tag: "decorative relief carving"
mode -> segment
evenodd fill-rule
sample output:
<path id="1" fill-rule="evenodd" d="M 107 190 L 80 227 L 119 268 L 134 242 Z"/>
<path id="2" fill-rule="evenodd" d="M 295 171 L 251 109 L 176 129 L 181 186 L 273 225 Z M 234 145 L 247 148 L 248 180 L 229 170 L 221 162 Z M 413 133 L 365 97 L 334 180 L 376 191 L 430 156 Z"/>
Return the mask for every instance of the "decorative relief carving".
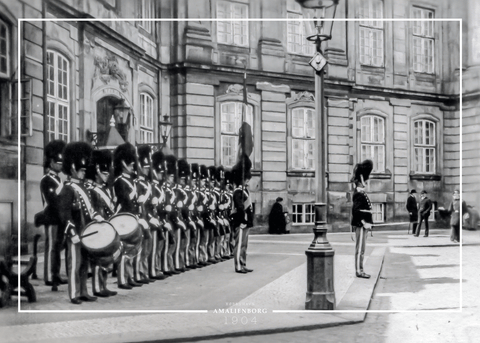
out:
<path id="1" fill-rule="evenodd" d="M 118 61 L 116 56 L 104 56 L 106 57 L 95 56 L 94 61 L 95 69 L 94 80 L 97 76 L 105 85 L 109 84 L 112 79 L 118 80 L 119 86 L 123 93 L 128 90 L 128 82 L 125 74 L 118 65 Z"/>
<path id="2" fill-rule="evenodd" d="M 227 94 L 231 94 L 236 95 L 234 94 L 243 95 L 243 85 L 238 84 L 229 85 L 226 91 Z M 247 96 L 248 98 L 252 98 L 251 94 L 248 93 L 248 89 L 247 92 Z"/>
<path id="3" fill-rule="evenodd" d="M 292 102 L 307 101 L 315 101 L 315 96 L 311 93 L 307 91 L 302 92 L 296 93 L 297 92 L 292 92 L 292 99 L 291 97 Z"/>

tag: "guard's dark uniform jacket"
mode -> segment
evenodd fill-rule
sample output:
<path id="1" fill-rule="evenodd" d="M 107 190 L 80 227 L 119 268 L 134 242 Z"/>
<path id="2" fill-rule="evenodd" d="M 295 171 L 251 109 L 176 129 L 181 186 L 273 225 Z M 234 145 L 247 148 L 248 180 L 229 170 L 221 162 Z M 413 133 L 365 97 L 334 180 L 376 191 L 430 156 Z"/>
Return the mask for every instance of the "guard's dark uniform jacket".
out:
<path id="1" fill-rule="evenodd" d="M 127 212 L 135 215 L 139 215 L 139 210 L 137 200 L 137 189 L 136 180 L 130 175 L 124 173 L 116 178 L 114 182 L 114 187 L 115 197 L 117 198 L 116 209 L 115 213 L 122 212 Z"/>
<path id="2" fill-rule="evenodd" d="M 241 187 L 237 187 L 233 193 L 233 203 L 231 215 L 232 220 L 231 221 L 233 228 L 237 229 L 242 224 L 246 224 L 248 228 L 253 227 L 253 210 L 250 198 L 248 189 L 244 188 L 243 192 Z"/>
<path id="3" fill-rule="evenodd" d="M 360 210 L 371 210 L 372 208 L 371 203 L 367 194 L 363 190 L 359 191 L 356 189 L 354 192 L 352 200 L 353 203 L 352 208 L 352 216 L 351 225 L 357 227 L 362 227 L 363 225 L 361 221 L 364 220 L 368 223 L 373 223 L 372 218 L 372 213 L 368 212 L 363 212 Z"/>
<path id="4" fill-rule="evenodd" d="M 98 214 L 102 216 L 107 221 L 114 213 L 115 209 L 115 205 L 114 200 L 112 197 L 112 193 L 110 189 L 106 183 L 102 184 L 95 183 L 90 191 L 92 199 L 92 204 Z"/>
<path id="5" fill-rule="evenodd" d="M 58 197 L 63 187 L 62 181 L 56 172 L 51 170 L 46 174 L 44 175 L 40 182 L 40 188 L 43 202 L 44 206 L 44 225 L 58 225 L 60 222 L 59 218 L 58 203 Z"/>

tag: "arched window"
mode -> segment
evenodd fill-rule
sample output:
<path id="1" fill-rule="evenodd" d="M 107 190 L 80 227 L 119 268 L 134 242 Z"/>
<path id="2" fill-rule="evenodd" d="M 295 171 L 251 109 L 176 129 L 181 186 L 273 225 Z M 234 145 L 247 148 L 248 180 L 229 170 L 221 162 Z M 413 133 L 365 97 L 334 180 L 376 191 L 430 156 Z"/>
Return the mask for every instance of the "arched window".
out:
<path id="1" fill-rule="evenodd" d="M 291 112 L 292 140 L 291 153 L 292 169 L 301 169 L 314 170 L 315 166 L 314 167 L 315 126 L 316 128 L 315 119 L 315 111 L 311 108 L 298 107 L 293 109 Z"/>
<path id="2" fill-rule="evenodd" d="M 385 121 L 383 117 L 367 115 L 362 117 L 361 118 L 361 161 L 367 159 L 371 159 L 374 165 L 373 172 L 385 172 Z"/>
<path id="3" fill-rule="evenodd" d="M 49 141 L 56 139 L 60 139 L 68 142 L 70 137 L 69 131 L 70 117 L 69 94 L 70 89 L 69 84 L 70 77 L 69 74 L 69 61 L 61 54 L 55 51 L 48 50 L 47 53 L 47 66 L 48 70 L 47 85 L 47 94 L 48 110 L 47 114 L 48 122 L 47 132 Z"/>
<path id="4" fill-rule="evenodd" d="M 152 97 L 147 93 L 141 93 L 140 96 L 140 143 L 154 143 L 154 102 Z"/>
<path id="5" fill-rule="evenodd" d="M 436 172 L 435 168 L 436 162 L 435 155 L 436 157 L 436 137 L 435 122 L 428 120 L 422 119 L 414 121 L 414 169 L 416 173 L 425 173 L 427 174 Z"/>
<path id="6" fill-rule="evenodd" d="M 10 55 L 10 38 L 9 27 L 4 21 L 0 19 L 0 77 L 9 77 Z"/>
<path id="7" fill-rule="evenodd" d="M 242 121 L 242 113 L 244 104 L 241 102 L 223 102 L 220 107 L 221 115 L 221 165 L 228 167 L 233 166 L 236 162 L 239 141 L 238 136 Z M 253 107 L 248 104 L 245 116 L 245 120 L 252 128 L 252 135 L 254 131 L 253 118 Z M 253 160 L 253 152 L 251 158 Z"/>

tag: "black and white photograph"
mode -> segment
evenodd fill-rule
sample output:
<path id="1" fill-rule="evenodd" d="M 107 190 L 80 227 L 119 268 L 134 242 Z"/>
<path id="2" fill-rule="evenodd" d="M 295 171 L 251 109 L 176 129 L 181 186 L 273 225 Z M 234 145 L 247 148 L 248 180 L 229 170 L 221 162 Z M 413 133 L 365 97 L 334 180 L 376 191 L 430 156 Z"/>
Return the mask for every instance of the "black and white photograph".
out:
<path id="1" fill-rule="evenodd" d="M 477 342 L 480 334 L 478 288 L 480 185 L 480 0 L 0 0 L 0 342 L 11 342 L 321 342 Z"/>

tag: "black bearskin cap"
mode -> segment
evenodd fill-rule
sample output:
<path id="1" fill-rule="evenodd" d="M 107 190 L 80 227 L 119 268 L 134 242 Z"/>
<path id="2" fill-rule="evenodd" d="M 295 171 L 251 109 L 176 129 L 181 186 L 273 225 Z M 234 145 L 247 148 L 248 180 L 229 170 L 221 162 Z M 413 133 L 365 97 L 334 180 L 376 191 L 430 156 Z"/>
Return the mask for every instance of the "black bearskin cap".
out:
<path id="1" fill-rule="evenodd" d="M 191 177 L 194 181 L 195 180 L 199 179 L 200 175 L 200 167 L 198 163 L 194 163 L 192 164 L 191 165 Z"/>
<path id="2" fill-rule="evenodd" d="M 93 148 L 88 143 L 84 142 L 73 142 L 67 144 L 64 151 L 64 157 L 63 170 L 66 175 L 71 175 L 72 170 L 71 170 L 73 163 L 76 171 L 77 171 L 83 168 L 87 168 L 89 164 Z"/>
<path id="3" fill-rule="evenodd" d="M 242 155 L 239 162 L 232 167 L 233 179 L 233 180 L 236 185 L 240 185 L 242 184 L 244 180 L 252 178 L 251 177 L 251 171 L 252 163 L 248 156 L 244 154 L 245 155 Z"/>
<path id="4" fill-rule="evenodd" d="M 108 150 L 94 150 L 92 153 L 91 160 L 86 172 L 86 178 L 91 180 L 95 180 L 96 174 L 96 169 L 98 165 L 101 173 L 110 173 L 111 166 L 112 162 L 112 153 Z"/>
<path id="5" fill-rule="evenodd" d="M 158 172 L 163 172 L 165 171 L 165 167 L 164 163 L 165 157 L 162 151 L 156 151 L 152 156 L 152 165 L 154 170 Z"/>
<path id="6" fill-rule="evenodd" d="M 114 163 L 114 172 L 115 176 L 121 175 L 122 171 L 122 165 L 121 161 L 123 160 L 127 165 L 133 162 L 136 162 L 136 154 L 135 147 L 130 143 L 125 143 L 118 146 L 114 151 L 113 157 Z"/>
<path id="7" fill-rule="evenodd" d="M 208 179 L 208 169 L 205 165 L 201 165 L 200 168 L 200 179 Z"/>
<path id="8" fill-rule="evenodd" d="M 354 183 L 361 182 L 361 177 L 359 176 L 363 175 L 363 180 L 366 182 L 369 178 L 370 174 L 373 169 L 373 163 L 371 160 L 367 159 L 360 163 L 355 165 L 353 172 L 353 176 L 351 180 Z"/>
<path id="9" fill-rule="evenodd" d="M 169 155 L 165 157 L 166 170 L 166 174 L 168 175 L 172 175 L 172 174 L 176 176 L 177 172 L 177 168 L 176 166 L 177 162 L 177 158 L 173 155 Z"/>
<path id="10" fill-rule="evenodd" d="M 208 169 L 208 177 L 210 181 L 215 181 L 215 177 L 217 168 L 214 166 L 209 166 Z"/>
<path id="11" fill-rule="evenodd" d="M 225 179 L 225 170 L 223 166 L 220 166 L 216 168 L 215 179 L 220 182 Z"/>
<path id="12" fill-rule="evenodd" d="M 46 168 L 50 166 L 50 163 L 52 159 L 56 162 L 59 163 L 63 163 L 63 152 L 65 148 L 67 143 L 61 140 L 53 140 L 48 143 L 45 147 L 44 152 L 45 157 L 44 162 L 44 167 Z"/>
<path id="13" fill-rule="evenodd" d="M 190 174 L 190 166 L 186 160 L 184 159 L 180 159 L 177 164 L 178 170 L 178 176 L 179 178 L 184 177 L 188 177 Z"/>
<path id="14" fill-rule="evenodd" d="M 147 145 L 143 145 L 138 148 L 138 156 L 139 162 L 142 167 L 149 166 L 151 165 L 151 147 Z"/>

